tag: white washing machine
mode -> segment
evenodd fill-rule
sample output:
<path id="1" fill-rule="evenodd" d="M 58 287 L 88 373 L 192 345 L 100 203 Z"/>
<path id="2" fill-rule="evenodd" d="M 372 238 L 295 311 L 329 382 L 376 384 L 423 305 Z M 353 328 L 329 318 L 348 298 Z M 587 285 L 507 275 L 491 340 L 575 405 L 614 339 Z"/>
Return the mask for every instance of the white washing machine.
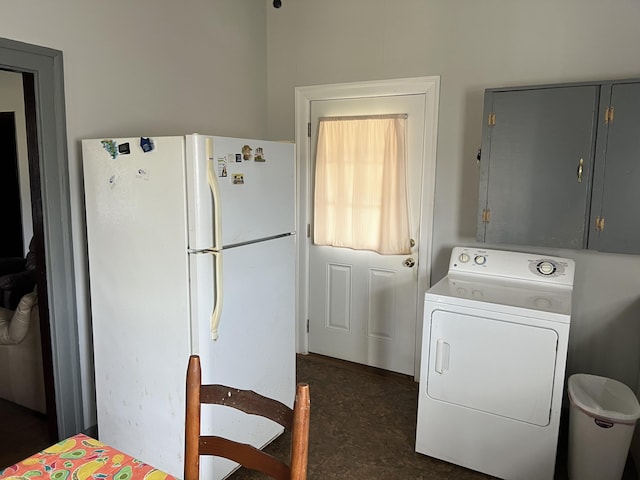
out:
<path id="1" fill-rule="evenodd" d="M 571 313 L 571 300 L 575 267 L 573 260 L 536 254 L 456 247 L 452 252 L 447 276 L 427 291 L 425 299 L 416 441 L 415 451 L 504 479 L 551 480 L 554 474 Z"/>

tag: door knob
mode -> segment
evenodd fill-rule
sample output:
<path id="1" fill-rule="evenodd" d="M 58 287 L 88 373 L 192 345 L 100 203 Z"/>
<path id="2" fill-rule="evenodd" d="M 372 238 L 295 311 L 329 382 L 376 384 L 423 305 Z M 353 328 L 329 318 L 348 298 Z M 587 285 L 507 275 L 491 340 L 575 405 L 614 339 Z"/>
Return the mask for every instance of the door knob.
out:
<path id="1" fill-rule="evenodd" d="M 412 258 L 410 257 L 406 259 L 405 260 L 403 263 L 404 266 L 410 268 L 414 266 L 415 266 L 415 260 Z"/>

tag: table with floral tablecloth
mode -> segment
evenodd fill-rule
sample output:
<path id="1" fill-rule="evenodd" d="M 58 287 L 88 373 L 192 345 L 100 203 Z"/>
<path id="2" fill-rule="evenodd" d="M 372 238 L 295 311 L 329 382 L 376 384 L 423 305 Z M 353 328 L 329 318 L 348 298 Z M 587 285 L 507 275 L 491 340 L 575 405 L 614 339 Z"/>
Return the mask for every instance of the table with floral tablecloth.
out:
<path id="1" fill-rule="evenodd" d="M 0 471 L 0 478 L 8 480 L 153 480 L 171 480 L 175 478 L 153 467 L 123 453 L 101 442 L 83 434 L 78 434 L 45 449 L 15 464 Z"/>

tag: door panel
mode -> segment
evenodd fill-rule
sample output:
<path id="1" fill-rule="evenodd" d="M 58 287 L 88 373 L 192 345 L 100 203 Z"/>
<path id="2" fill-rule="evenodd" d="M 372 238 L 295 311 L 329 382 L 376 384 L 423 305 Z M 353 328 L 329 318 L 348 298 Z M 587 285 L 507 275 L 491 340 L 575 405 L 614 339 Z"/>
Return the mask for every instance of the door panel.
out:
<path id="1" fill-rule="evenodd" d="M 490 318 L 437 310 L 432 313 L 430 331 L 427 394 L 434 399 L 542 426 L 549 425 L 556 358 L 558 335 L 554 330 L 497 320 Z"/>
<path id="2" fill-rule="evenodd" d="M 381 255 L 375 252 L 332 247 L 311 245 L 309 252 L 309 351 L 411 375 L 414 373 L 418 283 L 417 263 L 420 225 L 424 135 L 425 94 L 384 97 L 312 101 L 311 106 L 311 172 L 315 171 L 315 157 L 319 117 L 330 116 L 408 113 L 408 130 L 407 139 L 409 208 L 411 237 L 416 243 L 410 255 Z M 403 263 L 410 257 L 415 262 L 408 267 Z M 311 173 L 311 185 L 315 181 Z"/>
<path id="3" fill-rule="evenodd" d="M 489 209 L 491 219 L 485 224 L 479 214 L 478 237 L 479 241 L 570 248 L 584 248 L 586 239 L 585 218 L 592 175 L 592 161 L 595 136 L 594 129 L 598 98 L 598 86 L 577 86 L 526 90 L 500 91 L 487 98 L 495 115 L 495 125 L 484 129 L 489 133 L 483 145 L 483 162 L 490 162 L 481 170 L 481 209 Z"/>
<path id="4" fill-rule="evenodd" d="M 598 231 L 592 227 L 589 238 L 589 247 L 606 252 L 627 253 L 638 253 L 639 249 L 638 245 L 640 237 L 640 210 L 636 207 L 640 201 L 640 189 L 636 188 L 640 180 L 640 170 L 637 159 L 640 151 L 640 84 L 635 83 L 613 85 L 609 104 L 615 108 L 614 119 L 608 124 L 608 135 L 606 139 L 606 151 L 600 167 L 602 173 L 594 181 L 594 201 L 601 196 L 601 209 L 597 201 L 593 202 L 591 226 L 595 225 L 596 216 L 605 219 L 604 231 Z"/>

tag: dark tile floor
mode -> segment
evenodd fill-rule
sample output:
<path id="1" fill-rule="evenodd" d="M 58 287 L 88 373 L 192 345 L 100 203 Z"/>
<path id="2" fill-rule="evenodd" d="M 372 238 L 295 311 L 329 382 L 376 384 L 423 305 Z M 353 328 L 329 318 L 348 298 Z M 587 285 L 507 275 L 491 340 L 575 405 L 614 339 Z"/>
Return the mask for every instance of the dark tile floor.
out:
<path id="1" fill-rule="evenodd" d="M 396 479 L 417 479 L 477 480 L 494 478 L 477 472 L 419 454 L 414 451 L 417 406 L 418 384 L 408 377 L 315 355 L 297 356 L 298 381 L 310 383 L 311 411 L 308 480 L 347 479 L 351 480 Z M 566 480 L 566 429 L 563 426 L 559 442 L 560 446 L 556 470 L 556 480 Z M 277 457 L 286 459 L 289 451 L 290 436 L 284 435 L 265 448 Z M 234 480 L 263 479 L 262 475 L 241 468 L 230 478 Z M 633 463 L 629 461 L 623 479 L 636 479 Z"/>
<path id="2" fill-rule="evenodd" d="M 401 479 L 448 480 L 476 480 L 493 478 L 488 476 L 414 452 L 418 386 L 412 378 L 315 355 L 297 356 L 298 381 L 310 383 L 311 417 L 308 480 L 348 479 L 353 480 Z M 46 419 L 41 415 L 0 399 L 0 470 L 44 448 L 49 445 Z M 566 480 L 566 427 L 561 431 L 556 480 Z M 288 457 L 290 437 L 284 434 L 265 449 L 282 459 Z M 234 480 L 265 479 L 257 473 L 241 469 L 230 478 Z M 628 461 L 623 480 L 637 479 L 633 462 Z"/>
<path id="3" fill-rule="evenodd" d="M 13 464 L 47 447 L 52 443 L 49 438 L 47 419 L 44 415 L 30 410 L 0 398 L 0 470 Z"/>

